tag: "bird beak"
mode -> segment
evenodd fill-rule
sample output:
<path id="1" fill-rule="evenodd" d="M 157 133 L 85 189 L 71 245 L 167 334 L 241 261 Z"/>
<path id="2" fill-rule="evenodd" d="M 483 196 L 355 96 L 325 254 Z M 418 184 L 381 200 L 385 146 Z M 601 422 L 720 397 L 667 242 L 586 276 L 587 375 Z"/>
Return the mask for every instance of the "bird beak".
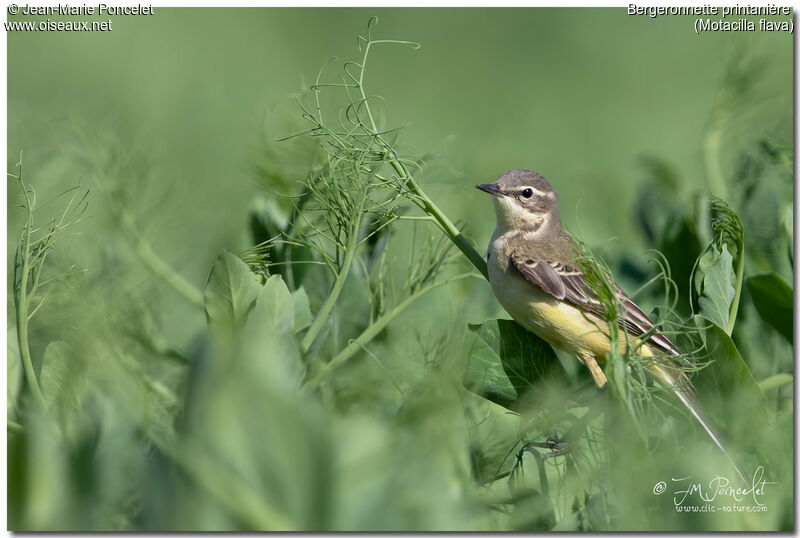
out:
<path id="1" fill-rule="evenodd" d="M 476 188 L 483 191 L 495 196 L 499 196 L 503 194 L 499 187 L 494 183 L 492 184 L 482 184 L 476 185 Z"/>

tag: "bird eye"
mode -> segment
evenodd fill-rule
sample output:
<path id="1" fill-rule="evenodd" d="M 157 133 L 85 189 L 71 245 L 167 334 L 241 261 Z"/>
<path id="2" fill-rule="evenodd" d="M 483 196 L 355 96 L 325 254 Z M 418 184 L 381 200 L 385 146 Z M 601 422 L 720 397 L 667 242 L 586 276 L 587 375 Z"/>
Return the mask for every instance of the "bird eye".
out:
<path id="1" fill-rule="evenodd" d="M 533 190 L 530 188 L 525 188 L 522 192 L 522 196 L 527 199 L 531 198 L 533 194 Z"/>

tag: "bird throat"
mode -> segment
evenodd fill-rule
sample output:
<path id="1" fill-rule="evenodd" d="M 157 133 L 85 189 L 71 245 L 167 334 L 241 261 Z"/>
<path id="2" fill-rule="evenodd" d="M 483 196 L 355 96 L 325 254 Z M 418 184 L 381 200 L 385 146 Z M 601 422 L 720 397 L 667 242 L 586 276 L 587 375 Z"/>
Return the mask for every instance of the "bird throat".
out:
<path id="1" fill-rule="evenodd" d="M 498 230 L 502 233 L 509 232 L 521 232 L 537 236 L 544 232 L 550 223 L 551 215 L 544 213 L 533 213 L 526 209 L 519 206 L 511 200 L 502 198 L 496 198 L 495 200 Z"/>

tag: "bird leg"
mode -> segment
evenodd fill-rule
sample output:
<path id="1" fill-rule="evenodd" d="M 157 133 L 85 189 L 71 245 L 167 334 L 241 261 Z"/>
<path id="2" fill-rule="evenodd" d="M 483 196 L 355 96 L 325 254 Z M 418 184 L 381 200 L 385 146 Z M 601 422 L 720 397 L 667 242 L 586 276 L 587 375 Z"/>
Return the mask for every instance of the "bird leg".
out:
<path id="1" fill-rule="evenodd" d="M 568 450 L 568 444 L 555 436 L 551 436 L 547 438 L 546 442 L 529 442 L 525 443 L 518 453 L 517 456 L 518 463 L 521 463 L 521 458 L 525 452 L 529 452 L 533 453 L 532 448 L 543 448 L 552 450 L 544 455 L 543 458 L 546 459 L 565 454 Z"/>
<path id="2" fill-rule="evenodd" d="M 608 381 L 603 371 L 598 364 L 594 356 L 586 354 L 579 357 L 582 362 L 587 366 L 591 373 L 598 388 L 603 388 Z"/>

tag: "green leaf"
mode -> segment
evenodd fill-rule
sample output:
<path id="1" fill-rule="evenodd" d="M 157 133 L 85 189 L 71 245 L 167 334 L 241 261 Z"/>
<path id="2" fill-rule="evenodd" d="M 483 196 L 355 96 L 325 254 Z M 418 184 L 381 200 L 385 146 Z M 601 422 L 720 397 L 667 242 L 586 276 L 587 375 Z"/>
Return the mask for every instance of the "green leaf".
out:
<path id="1" fill-rule="evenodd" d="M 258 291 L 258 295 L 249 317 L 248 324 L 253 326 L 257 330 L 265 330 L 269 328 L 275 328 L 282 332 L 291 331 L 295 319 L 294 300 L 283 280 L 278 274 L 269 277 L 263 287 Z"/>
<path id="2" fill-rule="evenodd" d="M 469 330 L 476 333 L 480 340 L 473 348 L 464 381 L 467 388 L 497 403 L 506 407 L 517 401 L 531 388 L 541 384 L 567 383 L 567 375 L 551 347 L 545 342 L 513 321 L 499 319 L 477 324 L 469 324 Z"/>
<path id="3" fill-rule="evenodd" d="M 753 450 L 758 448 L 758 431 L 769 423 L 765 397 L 731 339 L 719 326 L 709 325 L 704 332 L 708 364 L 692 376 L 692 382 L 696 388 L 699 399 L 715 423 L 732 443 L 743 447 L 747 445 Z"/>
<path id="4" fill-rule="evenodd" d="M 709 248 L 700 256 L 694 273 L 694 288 L 697 296 L 701 296 L 703 291 L 703 286 L 705 277 L 708 270 L 719 258 L 719 253 L 712 248 Z"/>
<path id="5" fill-rule="evenodd" d="M 293 397 L 300 377 L 302 362 L 298 339 L 294 333 L 293 327 L 295 318 L 294 299 L 280 275 L 272 275 L 260 291 L 243 329 L 239 334 L 239 359 L 253 367 L 253 375 L 265 382 L 269 379 L 277 391 L 281 391 L 288 397 Z"/>
<path id="6" fill-rule="evenodd" d="M 333 447 L 328 429 L 331 422 L 322 412 L 314 399 L 302 398 L 298 390 L 302 364 L 299 344 L 292 330 L 294 318 L 293 298 L 278 275 L 270 277 L 260 292 L 242 330 L 237 333 L 235 347 L 210 346 L 211 359 L 190 378 L 192 399 L 186 408 L 181 445 L 176 455 L 181 467 L 193 480 L 188 486 L 182 479 L 171 483 L 176 490 L 167 495 L 170 510 L 177 510 L 192 528 L 263 530 L 299 530 L 313 528 L 331 528 L 332 500 L 331 494 Z M 193 496 L 193 483 L 201 484 L 207 495 Z M 203 522 L 196 524 L 198 509 L 203 512 Z"/>
<path id="7" fill-rule="evenodd" d="M 261 288 L 256 275 L 252 273 L 244 262 L 232 253 L 225 251 L 218 258 L 210 275 L 205 290 L 205 307 L 207 319 L 210 325 L 224 331 L 232 332 L 243 325 L 251 308 L 252 308 Z"/>
<path id="8" fill-rule="evenodd" d="M 293 292 L 292 295 L 294 310 L 294 331 L 298 332 L 308 327 L 311 323 L 312 319 L 308 297 L 304 288 L 300 287 Z"/>
<path id="9" fill-rule="evenodd" d="M 469 324 L 468 329 L 481 337 L 475 341 L 471 350 L 464 380 L 464 384 L 469 390 L 505 407 L 511 405 L 517 398 L 517 393 L 503 368 L 499 350 L 501 349 L 499 330 L 495 321 L 478 324 Z"/>
<path id="10" fill-rule="evenodd" d="M 776 329 L 791 343 L 793 342 L 793 288 L 778 275 L 773 272 L 760 275 L 752 276 L 747 279 L 747 285 L 752 299 L 757 311 L 764 322 Z"/>
<path id="11" fill-rule="evenodd" d="M 721 251 L 717 251 L 717 256 L 706 270 L 704 280 L 703 295 L 699 298 L 700 314 L 707 319 L 728 333 L 729 329 L 729 312 L 735 293 L 732 281 L 733 277 L 732 257 L 728 251 L 727 245 L 723 244 Z"/>
<path id="12" fill-rule="evenodd" d="M 722 199 L 712 195 L 710 203 L 711 215 L 711 222 L 713 237 L 712 241 L 716 249 L 727 245 L 732 254 L 738 257 L 742 254 L 743 242 L 743 232 L 741 220 L 736 212 Z"/>

